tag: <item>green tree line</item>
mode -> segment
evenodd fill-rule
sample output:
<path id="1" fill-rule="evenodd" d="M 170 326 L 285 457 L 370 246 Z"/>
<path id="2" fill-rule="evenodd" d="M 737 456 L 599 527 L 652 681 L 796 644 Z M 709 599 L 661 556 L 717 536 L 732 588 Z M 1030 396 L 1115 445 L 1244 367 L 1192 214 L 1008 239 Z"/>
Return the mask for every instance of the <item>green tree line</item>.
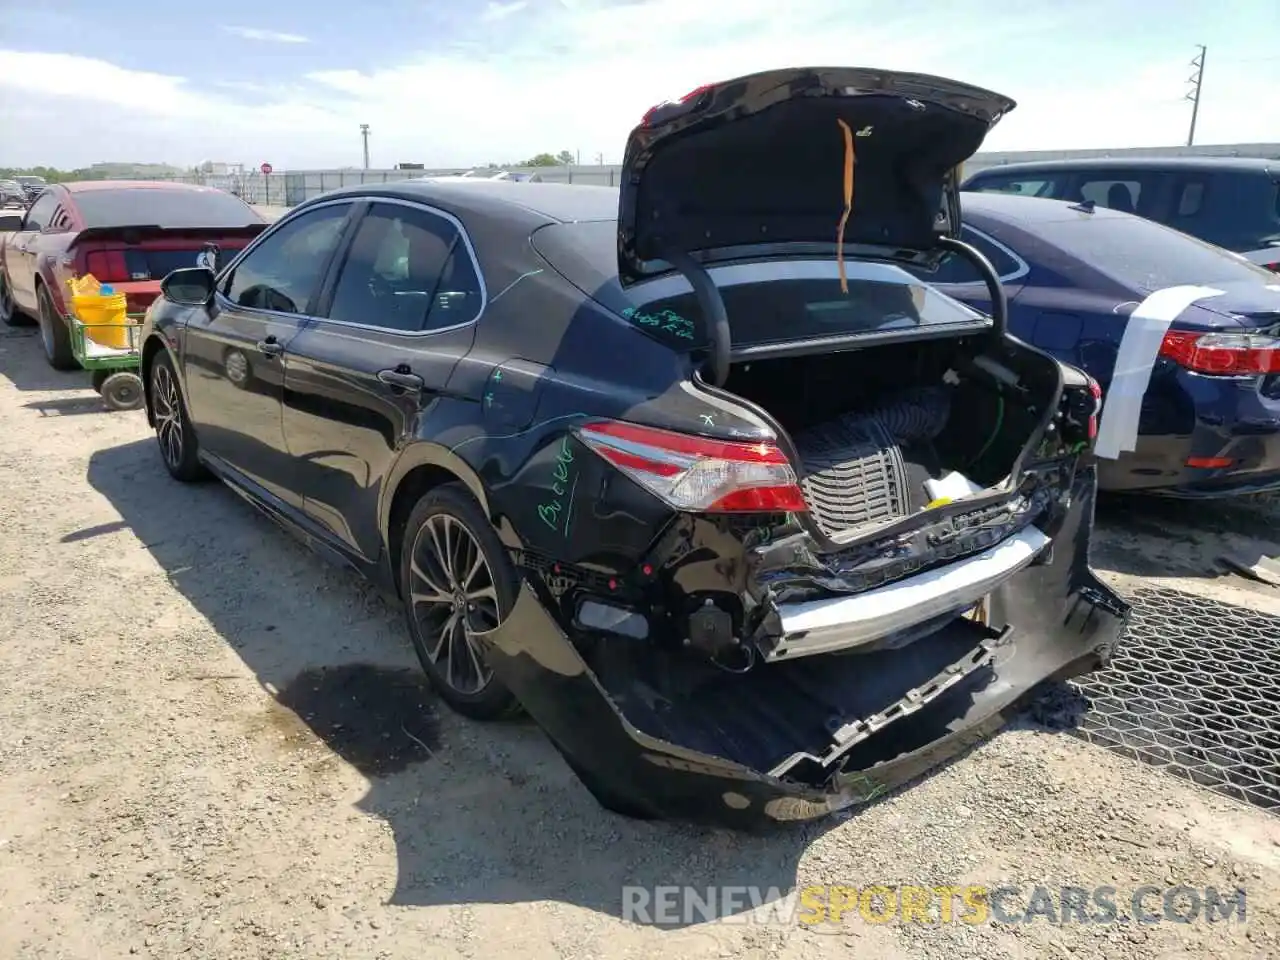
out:
<path id="1" fill-rule="evenodd" d="M 65 171 L 50 167 L 37 166 L 29 168 L 14 168 L 0 167 L 0 179 L 9 179 L 15 176 L 39 176 L 51 183 L 89 179 L 93 178 L 87 168 Z"/>

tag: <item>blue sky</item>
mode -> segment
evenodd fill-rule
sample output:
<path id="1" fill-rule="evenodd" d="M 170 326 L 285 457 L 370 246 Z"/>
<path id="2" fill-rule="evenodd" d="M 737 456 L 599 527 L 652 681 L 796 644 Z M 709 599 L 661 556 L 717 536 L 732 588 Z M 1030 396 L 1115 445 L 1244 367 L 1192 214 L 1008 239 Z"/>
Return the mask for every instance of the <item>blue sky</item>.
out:
<path id="1" fill-rule="evenodd" d="M 627 133 L 648 106 L 713 80 L 781 66 L 811 64 L 867 65 L 939 74 L 997 89 L 1020 103 L 990 134 L 985 149 L 1002 150 L 1164 145 L 1184 142 L 1191 106 L 1183 100 L 1197 43 L 1209 45 L 1197 143 L 1280 141 L 1280 3 L 1275 0 L 1074 0 L 1070 3 L 997 0 L 809 0 L 795 5 L 775 0 L 374 0 L 365 3 L 277 0 L 257 5 L 179 4 L 149 0 L 51 0 L 46 4 L 6 4 L 0 11 L 0 166 L 44 164 L 70 168 L 97 161 L 272 162 L 278 169 L 360 165 L 360 123 L 370 124 L 373 166 L 416 160 L 430 167 L 510 162 L 540 151 L 579 150 L 584 162 L 618 162 Z"/>

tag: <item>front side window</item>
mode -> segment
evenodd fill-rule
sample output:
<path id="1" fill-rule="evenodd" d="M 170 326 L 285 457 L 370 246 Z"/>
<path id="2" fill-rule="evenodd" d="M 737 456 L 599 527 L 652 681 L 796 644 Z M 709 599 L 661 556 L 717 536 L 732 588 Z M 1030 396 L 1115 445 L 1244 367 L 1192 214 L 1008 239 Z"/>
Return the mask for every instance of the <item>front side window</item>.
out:
<path id="1" fill-rule="evenodd" d="M 310 211 L 285 224 L 264 239 L 234 269 L 223 285 L 223 294 L 237 306 L 295 314 L 304 313 L 337 243 L 349 208 L 349 204 L 339 204 Z"/>
<path id="2" fill-rule="evenodd" d="M 40 196 L 31 207 L 27 213 L 23 229 L 27 231 L 42 231 L 48 227 L 57 206 L 57 199 L 53 192 L 47 191 Z"/>
<path id="3" fill-rule="evenodd" d="M 331 320 L 410 333 L 443 329 L 468 322 L 477 316 L 481 300 L 480 285 L 467 247 L 452 221 L 417 207 L 375 202 L 361 222 L 341 268 L 327 317 Z"/>

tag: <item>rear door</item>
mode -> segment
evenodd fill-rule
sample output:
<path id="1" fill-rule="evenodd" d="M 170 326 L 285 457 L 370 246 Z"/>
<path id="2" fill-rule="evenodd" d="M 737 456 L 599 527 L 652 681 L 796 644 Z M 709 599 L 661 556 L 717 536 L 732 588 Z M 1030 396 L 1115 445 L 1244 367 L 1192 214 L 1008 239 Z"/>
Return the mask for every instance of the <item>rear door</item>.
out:
<path id="1" fill-rule="evenodd" d="M 283 357 L 286 347 L 306 324 L 355 202 L 338 201 L 312 208 L 280 223 L 221 276 L 214 302 L 204 311 L 196 311 L 186 330 L 183 364 L 189 408 L 203 450 L 220 458 L 283 503 L 302 509 L 283 437 L 281 411 L 284 377 Z"/>
<path id="2" fill-rule="evenodd" d="M 384 483 L 403 442 L 415 433 L 420 416 L 442 398 L 457 362 L 472 348 L 476 321 L 484 305 L 484 289 L 469 240 L 456 218 L 427 206 L 397 200 L 372 202 L 353 230 L 351 242 L 331 273 L 315 319 L 288 344 L 285 365 L 284 433 L 308 515 L 327 529 L 351 552 L 372 562 L 383 547 L 377 511 Z"/>

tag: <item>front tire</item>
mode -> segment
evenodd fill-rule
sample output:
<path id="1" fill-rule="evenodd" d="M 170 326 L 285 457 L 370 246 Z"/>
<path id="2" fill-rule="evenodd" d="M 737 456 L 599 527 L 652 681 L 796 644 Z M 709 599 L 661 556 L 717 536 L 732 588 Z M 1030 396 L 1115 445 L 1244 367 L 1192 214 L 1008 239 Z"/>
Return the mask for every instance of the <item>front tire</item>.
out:
<path id="1" fill-rule="evenodd" d="M 45 286 L 40 284 L 37 291 L 39 323 L 42 345 L 49 365 L 55 370 L 64 371 L 76 369 L 79 365 L 71 349 L 70 332 L 66 321 L 59 315 Z"/>
<path id="2" fill-rule="evenodd" d="M 171 476 L 182 482 L 194 482 L 205 478 L 208 474 L 198 456 L 198 443 L 194 429 L 191 424 L 173 365 L 167 353 L 161 351 L 153 361 L 150 371 L 152 407 L 156 437 L 162 460 Z"/>
<path id="3" fill-rule="evenodd" d="M 518 578 L 509 556 L 482 510 L 461 484 L 449 484 L 430 491 L 417 503 L 406 523 L 400 561 L 400 579 L 411 641 L 433 689 L 456 712 L 474 720 L 487 721 L 515 715 L 520 710 L 517 698 L 493 675 L 482 646 L 472 634 L 492 630 L 510 613 L 518 593 Z"/>

